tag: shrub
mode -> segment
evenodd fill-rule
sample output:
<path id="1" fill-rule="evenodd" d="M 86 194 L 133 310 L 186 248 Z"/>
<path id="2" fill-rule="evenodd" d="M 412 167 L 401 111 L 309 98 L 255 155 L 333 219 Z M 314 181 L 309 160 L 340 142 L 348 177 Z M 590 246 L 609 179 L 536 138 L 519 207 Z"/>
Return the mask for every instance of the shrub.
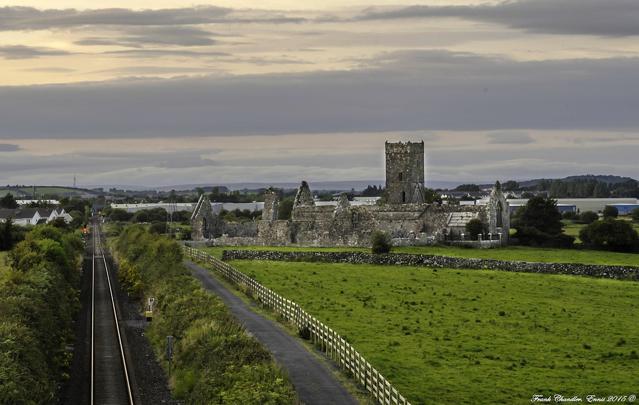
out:
<path id="1" fill-rule="evenodd" d="M 389 253 L 392 248 L 392 242 L 390 237 L 387 233 L 380 231 L 375 231 L 372 235 L 371 239 L 372 245 L 372 254 L 382 254 Z"/>
<path id="2" fill-rule="evenodd" d="M 634 222 L 639 222 L 639 208 L 637 208 L 632 211 L 631 216 Z"/>
<path id="3" fill-rule="evenodd" d="M 300 328 L 299 327 L 298 333 L 299 337 L 305 340 L 310 340 L 311 336 L 311 332 L 309 327 L 310 326 L 306 325 Z"/>
<path id="4" fill-rule="evenodd" d="M 584 211 L 579 217 L 580 222 L 584 223 L 585 224 L 590 224 L 598 220 L 599 218 L 598 214 L 592 211 Z"/>
<path id="5" fill-rule="evenodd" d="M 630 252 L 639 250 L 639 235 L 627 221 L 619 220 L 609 218 L 602 221 L 595 222 L 587 226 L 580 231 L 580 237 L 584 244 L 590 247 L 598 249 L 625 252 Z"/>
<path id="6" fill-rule="evenodd" d="M 148 231 L 154 234 L 163 234 L 167 232 L 167 229 L 166 222 L 153 222 Z"/>
<path id="7" fill-rule="evenodd" d="M 466 232 L 472 237 L 476 237 L 477 235 L 484 234 L 486 230 L 486 228 L 483 222 L 479 219 L 475 218 L 466 223 L 465 228 Z"/>
<path id="8" fill-rule="evenodd" d="M 609 206 L 607 206 L 604 208 L 603 213 L 604 218 L 617 218 L 618 216 L 618 210 L 616 207 L 607 205 Z"/>

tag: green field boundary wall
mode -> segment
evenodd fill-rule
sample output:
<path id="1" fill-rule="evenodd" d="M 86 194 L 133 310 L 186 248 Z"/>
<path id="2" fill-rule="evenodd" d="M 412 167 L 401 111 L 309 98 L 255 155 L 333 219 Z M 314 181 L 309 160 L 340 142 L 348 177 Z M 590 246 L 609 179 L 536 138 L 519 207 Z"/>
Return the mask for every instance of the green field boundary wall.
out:
<path id="1" fill-rule="evenodd" d="M 493 270 L 516 272 L 571 275 L 624 280 L 639 281 L 639 266 L 592 265 L 588 264 L 510 261 L 487 259 L 464 258 L 445 256 L 413 254 L 375 254 L 359 252 L 308 252 L 261 250 L 224 250 L 221 259 L 225 261 L 236 260 L 258 260 L 337 263 L 387 265 L 416 266 L 435 268 Z M 639 264 L 639 254 L 637 260 Z"/>

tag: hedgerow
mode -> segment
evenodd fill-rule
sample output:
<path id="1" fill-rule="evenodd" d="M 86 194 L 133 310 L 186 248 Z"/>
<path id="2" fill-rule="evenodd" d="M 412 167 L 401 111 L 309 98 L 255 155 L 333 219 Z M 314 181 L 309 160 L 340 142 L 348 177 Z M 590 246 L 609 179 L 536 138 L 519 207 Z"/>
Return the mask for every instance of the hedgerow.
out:
<path id="1" fill-rule="evenodd" d="M 171 384 L 175 397 L 188 403 L 199 404 L 236 404 L 240 403 L 285 404 L 294 403 L 296 399 L 295 392 L 286 375 L 274 362 L 270 354 L 253 337 L 249 336 L 219 299 L 206 291 L 192 277 L 182 262 L 182 250 L 176 242 L 148 232 L 138 226 L 130 226 L 123 231 L 115 242 L 115 249 L 120 268 L 119 278 L 123 284 L 137 293 L 142 298 L 155 297 L 157 304 L 152 322 L 146 333 L 165 369 L 169 365 L 165 359 L 166 337 L 170 335 L 175 337 L 174 355 L 172 367 Z"/>
<path id="2" fill-rule="evenodd" d="M 0 275 L 0 404 L 36 404 L 57 402 L 60 384 L 68 377 L 67 370 L 73 354 L 65 349 L 73 341 L 73 320 L 79 309 L 80 261 L 83 245 L 80 234 L 48 226 L 38 226 L 28 233 L 24 241 L 18 243 L 10 253 L 10 268 Z"/>

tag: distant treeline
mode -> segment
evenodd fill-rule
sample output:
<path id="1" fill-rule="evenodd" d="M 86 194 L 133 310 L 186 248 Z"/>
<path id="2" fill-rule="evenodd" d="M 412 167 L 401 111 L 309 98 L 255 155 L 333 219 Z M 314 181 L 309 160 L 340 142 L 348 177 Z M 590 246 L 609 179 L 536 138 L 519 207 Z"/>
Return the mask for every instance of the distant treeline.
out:
<path id="1" fill-rule="evenodd" d="M 587 177 L 585 178 L 549 179 L 536 180 L 534 184 L 528 185 L 524 185 L 512 180 L 503 183 L 502 188 L 506 193 L 511 192 L 521 192 L 523 197 L 528 198 L 540 193 L 546 194 L 548 197 L 557 198 L 639 198 L 639 182 L 632 179 L 625 179 L 622 181 L 610 182 L 593 177 Z M 463 184 L 454 189 L 456 191 L 477 192 L 481 191 L 482 186 L 474 184 Z"/>

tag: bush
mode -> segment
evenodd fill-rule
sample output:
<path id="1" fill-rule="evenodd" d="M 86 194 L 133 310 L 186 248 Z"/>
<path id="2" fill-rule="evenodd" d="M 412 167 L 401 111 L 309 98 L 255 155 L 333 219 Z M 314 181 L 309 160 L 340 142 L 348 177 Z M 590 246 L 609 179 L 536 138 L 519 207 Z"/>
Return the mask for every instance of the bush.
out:
<path id="1" fill-rule="evenodd" d="M 167 227 L 165 222 L 153 222 L 150 227 L 149 231 L 154 234 L 162 234 L 167 233 Z"/>
<path id="2" fill-rule="evenodd" d="M 580 214 L 579 218 L 580 222 L 586 224 L 590 224 L 598 220 L 600 216 L 596 213 L 592 211 L 586 211 Z"/>
<path id="3" fill-rule="evenodd" d="M 299 337 L 305 340 L 310 340 L 311 336 L 311 331 L 308 325 L 302 326 L 304 327 L 299 328 L 298 333 Z"/>
<path id="4" fill-rule="evenodd" d="M 372 235 L 371 239 L 372 247 L 372 254 L 381 254 L 390 253 L 392 246 L 392 242 L 390 237 L 387 233 L 380 231 L 375 231 Z"/>
<path id="5" fill-rule="evenodd" d="M 573 211 L 567 211 L 562 214 L 562 218 L 566 220 L 577 220 L 579 217 L 577 213 Z"/>
<path id="6" fill-rule="evenodd" d="M 479 219 L 475 218 L 466 223 L 465 228 L 465 229 L 467 233 L 471 238 L 476 237 L 481 234 L 482 235 L 486 232 L 486 228 L 483 222 Z"/>
<path id="7" fill-rule="evenodd" d="M 617 218 L 618 216 L 618 210 L 616 207 L 607 205 L 604 209 L 603 212 L 604 219 L 605 218 Z"/>
<path id="8" fill-rule="evenodd" d="M 639 235 L 627 221 L 619 220 L 609 218 L 602 221 L 598 221 L 591 224 L 580 231 L 580 237 L 584 244 L 590 247 L 598 249 L 625 252 L 630 252 L 639 250 Z"/>
<path id="9" fill-rule="evenodd" d="M 129 226 L 124 229 L 118 238 L 115 245 L 120 268 L 118 274 L 123 285 L 136 292 L 142 297 L 156 297 L 157 301 L 154 318 L 146 333 L 157 353 L 164 353 L 166 336 L 171 335 L 175 337 L 173 365 L 175 371 L 172 378 L 174 396 L 185 403 L 203 404 L 210 403 L 254 403 L 285 404 L 296 403 L 295 391 L 286 376 L 273 360 L 269 352 L 254 338 L 248 335 L 218 297 L 205 291 L 193 277 L 183 263 L 182 249 L 175 241 L 146 231 L 140 226 Z"/>
<path id="10" fill-rule="evenodd" d="M 637 208 L 632 211 L 631 216 L 634 222 L 639 222 L 639 208 Z"/>

